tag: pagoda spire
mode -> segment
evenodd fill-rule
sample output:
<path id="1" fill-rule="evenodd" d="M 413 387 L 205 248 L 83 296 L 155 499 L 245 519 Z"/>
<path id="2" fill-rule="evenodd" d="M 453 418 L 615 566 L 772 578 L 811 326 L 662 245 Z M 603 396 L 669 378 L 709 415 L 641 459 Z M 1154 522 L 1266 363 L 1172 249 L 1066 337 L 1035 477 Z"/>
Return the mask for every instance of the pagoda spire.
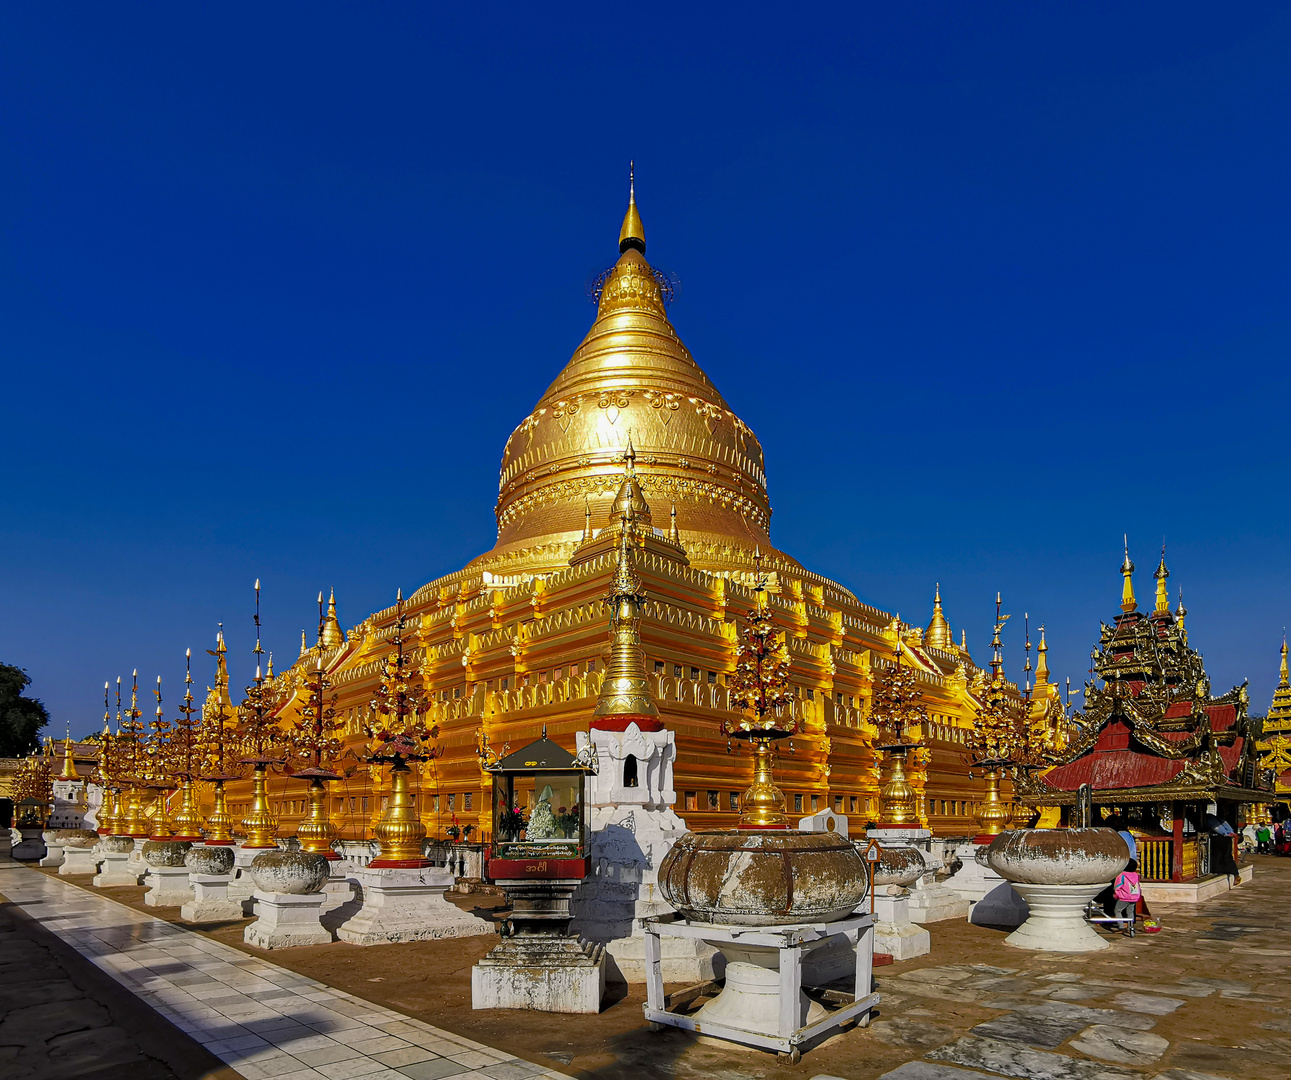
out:
<path id="1" fill-rule="evenodd" d="M 64 741 L 64 758 L 58 779 L 68 781 L 78 781 L 80 777 L 76 770 L 73 756 L 72 743 L 69 730 Z M 1285 678 L 1285 651 L 1284 653 L 1283 669 Z"/>
<path id="2" fill-rule="evenodd" d="M 1156 581 L 1156 593 L 1155 614 L 1168 614 L 1170 610 L 1167 581 L 1170 574 L 1165 561 L 1165 545 L 1163 541 L 1160 563 L 1154 574 Z"/>
<path id="3" fill-rule="evenodd" d="M 1187 645 L 1187 634 L 1184 620 L 1187 614 L 1187 610 L 1183 604 L 1182 595 L 1182 588 L 1180 587 L 1178 591 L 1178 603 L 1175 612 L 1175 617 L 1182 642 Z"/>
<path id="4" fill-rule="evenodd" d="M 662 726 L 658 719 L 658 710 L 649 689 L 640 634 L 640 610 L 645 597 L 645 591 L 635 565 L 635 544 L 626 514 L 619 540 L 617 563 L 606 600 L 613 612 L 610 631 L 611 643 L 610 656 L 593 714 L 592 728 L 623 730 L 631 723 L 637 723 L 638 728 L 656 730 Z"/>
<path id="5" fill-rule="evenodd" d="M 630 247 L 644 254 L 646 247 L 644 229 L 640 215 L 635 202 L 634 177 L 634 162 L 630 162 L 629 204 L 622 224 L 619 241 L 619 253 L 625 253 Z"/>
<path id="6" fill-rule="evenodd" d="M 1134 592 L 1132 577 L 1135 567 L 1128 554 L 1128 540 L 1126 535 L 1125 540 L 1125 557 L 1120 570 L 1123 577 L 1123 589 L 1121 607 L 1122 611 L 1127 614 L 1133 612 L 1137 609 L 1137 603 Z"/>
<path id="7" fill-rule="evenodd" d="M 1047 661 L 1047 654 L 1048 648 L 1045 637 L 1045 626 L 1040 625 L 1040 638 L 1037 650 L 1036 683 L 1037 688 L 1043 685 L 1047 685 L 1049 681 L 1049 669 Z"/>
<path id="8" fill-rule="evenodd" d="M 924 643 L 931 646 L 947 650 L 954 648 L 953 634 L 950 627 L 943 614 L 939 586 L 936 582 L 935 589 L 933 614 L 924 636 Z"/>
<path id="9" fill-rule="evenodd" d="M 1291 680 L 1289 680 L 1288 663 L 1288 646 L 1284 630 L 1284 635 L 1280 653 L 1279 683 L 1278 690 L 1286 690 L 1291 689 Z"/>
<path id="10" fill-rule="evenodd" d="M 321 638 L 322 644 L 325 648 L 343 644 L 345 639 L 337 618 L 334 588 L 330 592 L 326 616 L 323 623 Z"/>
<path id="11" fill-rule="evenodd" d="M 680 544 L 680 537 L 677 524 L 677 514 L 675 502 L 671 505 L 670 518 L 670 526 L 668 538 L 674 544 Z"/>

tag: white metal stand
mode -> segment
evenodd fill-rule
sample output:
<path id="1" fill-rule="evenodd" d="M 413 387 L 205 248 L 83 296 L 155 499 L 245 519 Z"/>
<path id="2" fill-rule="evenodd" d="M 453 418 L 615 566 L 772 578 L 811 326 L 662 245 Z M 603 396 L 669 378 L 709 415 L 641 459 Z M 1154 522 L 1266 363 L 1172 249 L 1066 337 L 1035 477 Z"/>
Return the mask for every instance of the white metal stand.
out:
<path id="1" fill-rule="evenodd" d="M 643 1008 L 646 1019 L 658 1030 L 668 1025 L 779 1053 L 795 1064 L 800 1058 L 803 1046 L 832 1031 L 858 1024 L 868 1026 L 871 1010 L 879 1003 L 879 995 L 873 991 L 873 916 L 864 913 L 833 922 L 759 927 L 694 923 L 685 920 L 649 919 L 644 924 L 647 1001 Z M 759 951 L 767 955 L 760 965 L 778 973 L 778 1023 L 775 1031 L 739 1026 L 728 1018 L 741 1013 L 737 1010 L 711 1010 L 724 1016 L 721 1020 L 669 1011 L 666 1005 L 693 999 L 700 994 L 674 994 L 670 1003 L 664 997 L 660 937 L 700 938 L 722 951 L 725 944 L 743 959 Z M 804 1024 L 802 1001 L 802 955 L 833 938 L 856 932 L 855 993 L 827 990 L 822 997 L 830 1004 L 839 1006 L 820 1019 Z M 717 988 L 713 982 L 691 989 L 707 994 Z M 723 994 L 730 992 L 730 970 L 728 966 L 728 988 Z"/>

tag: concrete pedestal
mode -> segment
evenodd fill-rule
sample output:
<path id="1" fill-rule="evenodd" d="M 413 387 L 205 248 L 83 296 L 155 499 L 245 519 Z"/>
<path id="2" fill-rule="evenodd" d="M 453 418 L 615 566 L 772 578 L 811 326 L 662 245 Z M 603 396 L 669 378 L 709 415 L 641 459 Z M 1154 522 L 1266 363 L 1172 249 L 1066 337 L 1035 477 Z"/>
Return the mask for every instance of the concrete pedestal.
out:
<path id="1" fill-rule="evenodd" d="M 462 910 L 444 898 L 444 892 L 454 884 L 454 876 L 443 868 L 430 867 L 410 869 L 401 868 L 367 869 L 357 875 L 363 903 L 360 911 L 337 929 L 339 939 L 355 945 L 370 945 L 406 941 L 461 937 L 492 933 L 492 926 Z"/>
<path id="2" fill-rule="evenodd" d="M 188 878 L 193 893 L 192 898 L 181 906 L 180 918 L 188 922 L 203 922 L 241 919 L 244 915 L 243 903 L 229 898 L 228 890 L 232 879 L 231 875 L 208 875 L 189 873 Z"/>
<path id="3" fill-rule="evenodd" d="M 919 925 L 954 919 L 964 919 L 968 916 L 971 904 L 963 895 L 937 881 L 934 873 L 926 874 L 910 887 L 909 910 L 911 920 Z"/>
<path id="4" fill-rule="evenodd" d="M 353 883 L 344 878 L 332 878 L 326 884 L 324 888 L 325 899 L 323 911 L 328 912 L 345 905 L 355 899 L 355 891 Z"/>
<path id="5" fill-rule="evenodd" d="M 100 869 L 91 883 L 96 887 L 137 886 L 140 882 L 140 876 L 130 865 L 130 853 L 120 852 L 107 852 L 101 854 L 102 860 Z"/>
<path id="6" fill-rule="evenodd" d="M 64 850 L 63 846 L 55 841 L 46 841 L 46 853 L 44 857 L 39 860 L 38 865 L 42 867 L 60 867 L 64 858 Z"/>
<path id="7" fill-rule="evenodd" d="M 95 848 L 90 848 L 64 848 L 64 860 L 59 867 L 59 874 L 63 876 L 82 874 L 96 874 L 102 857 Z"/>
<path id="8" fill-rule="evenodd" d="M 1026 901 L 1030 913 L 1026 923 L 1005 938 L 1005 943 L 1014 947 L 1043 951 L 1076 952 L 1105 950 L 1110 946 L 1084 918 L 1085 905 L 1107 887 L 1108 882 L 1089 885 L 1063 885 L 1015 883 L 1014 887 Z"/>
<path id="9" fill-rule="evenodd" d="M 143 898 L 146 905 L 163 907 L 180 906 L 193 899 L 193 892 L 189 885 L 189 870 L 183 866 L 176 867 L 150 867 L 143 882 L 150 887 Z"/>
<path id="10" fill-rule="evenodd" d="M 233 873 L 228 888 L 228 899 L 240 903 L 245 914 L 253 914 L 252 898 L 257 888 L 254 880 L 250 875 L 250 867 L 255 857 L 267 851 L 278 850 L 277 846 L 270 848 L 247 848 L 240 843 L 235 846 L 235 860 Z"/>
<path id="11" fill-rule="evenodd" d="M 472 1009 L 520 1009 L 564 1013 L 599 1013 L 606 983 L 605 946 L 580 941 L 577 937 L 557 937 L 541 935 L 522 935 L 505 939 L 472 968 Z"/>
<path id="12" fill-rule="evenodd" d="M 319 918 L 326 895 L 322 892 L 306 894 L 269 893 L 256 889 L 252 895 L 258 919 L 244 929 L 244 942 L 259 948 L 268 949 L 324 944 L 332 942 L 332 935 L 323 928 Z"/>
<path id="13" fill-rule="evenodd" d="M 977 858 L 979 854 L 985 852 L 987 845 L 975 845 L 960 852 L 961 868 L 944 883 L 970 902 L 968 921 L 977 925 L 1014 928 L 1025 922 L 1029 913 L 1026 903 L 1013 888 L 1011 884 Z"/>
<path id="14" fill-rule="evenodd" d="M 928 954 L 931 948 L 930 935 L 926 929 L 912 922 L 909 910 L 909 894 L 906 889 L 896 886 L 887 886 L 878 888 L 874 900 L 874 948 L 876 952 L 889 953 L 897 962 Z"/>
<path id="15" fill-rule="evenodd" d="M 12 845 L 10 856 L 14 860 L 35 862 L 43 858 L 46 854 L 46 844 L 42 836 L 42 830 L 37 826 L 25 827 L 19 825 L 18 830 L 21 836 L 20 841 Z"/>

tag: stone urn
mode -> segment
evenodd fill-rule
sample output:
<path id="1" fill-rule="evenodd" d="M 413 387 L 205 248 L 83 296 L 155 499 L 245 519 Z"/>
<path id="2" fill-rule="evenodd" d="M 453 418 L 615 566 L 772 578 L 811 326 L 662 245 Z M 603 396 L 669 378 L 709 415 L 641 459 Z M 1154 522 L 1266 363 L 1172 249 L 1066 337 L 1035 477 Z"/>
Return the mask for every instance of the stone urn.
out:
<path id="1" fill-rule="evenodd" d="M 875 866 L 874 881 L 876 888 L 887 886 L 904 890 L 927 872 L 929 867 L 921 850 L 912 846 L 893 846 L 882 847 L 879 863 Z"/>
<path id="2" fill-rule="evenodd" d="M 1094 951 L 1110 947 L 1084 919 L 1084 908 L 1127 866 L 1131 855 L 1125 842 L 1114 830 L 1102 828 L 1021 829 L 997 835 L 985 853 L 985 861 L 1025 899 L 1031 912 L 1025 923 L 1004 940 L 1014 947 L 1048 951 Z"/>
<path id="3" fill-rule="evenodd" d="M 101 839 L 96 831 L 85 829 L 63 829 L 56 833 L 57 842 L 65 848 L 78 849 L 88 849 L 94 847 Z"/>
<path id="4" fill-rule="evenodd" d="M 189 841 L 155 840 L 147 840 L 142 847 L 142 856 L 150 867 L 158 868 L 165 867 L 184 867 L 186 854 L 192 845 Z"/>
<path id="5" fill-rule="evenodd" d="M 257 855 L 251 863 L 250 872 L 258 888 L 267 893 L 295 895 L 322 893 L 330 874 L 330 864 L 324 855 L 274 849 Z"/>
<path id="6" fill-rule="evenodd" d="M 235 857 L 233 848 L 228 846 L 209 846 L 202 844 L 191 847 L 184 857 L 184 864 L 192 874 L 216 876 L 226 876 L 231 873 L 234 865 Z"/>
<path id="7" fill-rule="evenodd" d="M 661 895 L 686 918 L 698 922 L 755 926 L 834 921 L 850 915 L 865 895 L 869 886 L 864 861 L 848 839 L 831 833 L 788 830 L 733 830 L 686 833 L 676 842 L 660 864 L 658 878 Z"/>
<path id="8" fill-rule="evenodd" d="M 104 853 L 123 854 L 128 854 L 134 851 L 134 839 L 128 836 L 110 835 L 99 839 L 99 850 Z"/>

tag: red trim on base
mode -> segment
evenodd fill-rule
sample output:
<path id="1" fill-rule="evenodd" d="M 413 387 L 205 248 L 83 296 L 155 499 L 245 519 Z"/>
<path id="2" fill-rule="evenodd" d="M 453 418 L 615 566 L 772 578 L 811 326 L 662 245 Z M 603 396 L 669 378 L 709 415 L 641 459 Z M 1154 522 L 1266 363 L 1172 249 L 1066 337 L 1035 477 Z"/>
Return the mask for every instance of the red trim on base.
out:
<path id="1" fill-rule="evenodd" d="M 373 860 L 368 864 L 368 868 L 378 869 L 385 868 L 427 868 L 433 865 L 429 860 L 423 858 L 409 859 L 388 859 L 378 858 Z"/>
<path id="2" fill-rule="evenodd" d="M 640 731 L 660 731 L 665 729 L 664 723 L 657 718 L 653 717 L 625 715 L 598 718 L 591 721 L 589 728 L 597 730 L 621 732 L 626 730 L 628 726 L 635 723 Z"/>
<path id="3" fill-rule="evenodd" d="M 737 827 L 737 831 L 778 831 L 789 830 L 793 827 L 788 824 L 781 824 L 759 825 L 740 823 Z"/>
<path id="4" fill-rule="evenodd" d="M 325 858 L 329 861 L 340 861 L 343 857 L 338 853 L 330 849 L 325 853 L 323 853 Z"/>
<path id="5" fill-rule="evenodd" d="M 199 835 L 175 835 L 167 839 L 169 839 L 180 842 L 201 843 L 203 838 Z"/>
<path id="6" fill-rule="evenodd" d="M 264 851 L 275 850 L 279 849 L 277 844 L 260 846 L 244 843 L 242 845 L 243 850 L 251 850 Z"/>
<path id="7" fill-rule="evenodd" d="M 875 967 L 892 965 L 894 962 L 894 957 L 890 954 L 876 952 L 873 953 L 872 966 Z"/>
<path id="8" fill-rule="evenodd" d="M 231 840 L 205 840 L 205 846 L 222 847 L 235 845 L 235 841 Z"/>
<path id="9" fill-rule="evenodd" d="M 1003 832 L 998 834 L 989 834 L 985 833 L 979 834 L 974 837 L 972 842 L 975 844 L 981 844 L 988 845 L 999 835 L 1003 835 Z"/>

